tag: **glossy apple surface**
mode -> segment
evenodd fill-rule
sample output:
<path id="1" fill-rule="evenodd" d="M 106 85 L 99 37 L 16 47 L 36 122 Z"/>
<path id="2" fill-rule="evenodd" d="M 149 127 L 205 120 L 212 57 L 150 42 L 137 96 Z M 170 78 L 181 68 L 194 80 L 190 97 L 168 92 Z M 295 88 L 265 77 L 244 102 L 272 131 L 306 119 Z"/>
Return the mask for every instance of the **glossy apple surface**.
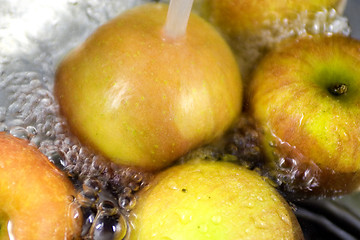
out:
<path id="1" fill-rule="evenodd" d="M 176 40 L 164 40 L 163 29 L 167 12 L 167 4 L 147 4 L 128 11 L 101 27 L 82 45 L 70 54 L 60 65 L 56 75 L 55 92 L 62 111 L 74 133 L 83 141 L 116 163 L 152 170 L 162 168 L 195 147 L 209 142 L 223 133 L 232 123 L 240 111 L 242 98 L 242 85 L 236 62 L 231 51 L 219 34 L 207 23 L 195 15 L 190 16 L 188 28 L 185 36 Z"/>
<path id="2" fill-rule="evenodd" d="M 262 145 L 268 158 L 275 168 L 277 176 L 284 181 L 290 191 L 304 191 L 311 195 L 325 195 L 342 194 L 353 191 L 359 184 L 360 156 L 359 148 L 360 144 L 360 90 L 360 42 L 350 38 L 340 36 L 326 37 L 315 36 L 285 43 L 281 47 L 268 55 L 256 69 L 250 92 L 250 110 L 262 133 Z"/>
<path id="3" fill-rule="evenodd" d="M 36 149 L 24 141 L 0 132 L 0 197 L 1 201 L 0 206 L 0 239 L 18 239 L 22 240 L 29 239 L 45 240 L 54 239 L 64 240 L 65 239 L 77 239 L 80 235 L 82 221 L 79 209 L 73 202 L 73 197 L 76 194 L 73 186 L 66 176 L 50 163 L 48 159 Z"/>
<path id="4" fill-rule="evenodd" d="M 342 8 L 344 0 L 202 0 L 203 5 L 202 10 L 203 14 L 207 15 L 209 19 L 222 29 L 226 34 L 234 35 L 248 33 L 254 33 L 263 27 L 271 21 L 296 18 L 296 14 L 307 11 L 319 11 L 325 8 Z"/>
<path id="5" fill-rule="evenodd" d="M 291 209 L 282 197 L 262 178 L 256 173 L 231 163 L 200 160 L 195 159 L 187 163 L 172 167 L 162 172 L 155 177 L 148 188 L 139 193 L 139 198 L 129 220 L 132 227 L 129 239 L 171 239 L 175 240 L 182 239 L 221 239 L 225 240 L 242 239 L 264 239 L 269 240 L 274 239 L 303 239 L 300 227 Z"/>

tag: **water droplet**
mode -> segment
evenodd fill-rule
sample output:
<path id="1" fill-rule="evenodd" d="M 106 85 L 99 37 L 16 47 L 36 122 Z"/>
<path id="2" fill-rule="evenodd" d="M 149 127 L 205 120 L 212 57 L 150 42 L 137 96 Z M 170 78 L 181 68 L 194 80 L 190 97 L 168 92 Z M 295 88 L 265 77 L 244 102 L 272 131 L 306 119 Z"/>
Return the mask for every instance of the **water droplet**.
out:
<path id="1" fill-rule="evenodd" d="M 258 199 L 261 203 L 263 200 L 264 199 L 260 196 L 255 197 L 257 198 L 257 201 Z"/>
<path id="2" fill-rule="evenodd" d="M 185 225 L 191 222 L 192 218 L 191 212 L 188 210 L 182 210 L 177 213 L 179 215 L 180 221 L 183 225 Z"/>
<path id="3" fill-rule="evenodd" d="M 259 217 L 254 218 L 254 225 L 258 228 L 262 229 L 266 229 L 268 225 L 266 221 L 263 221 L 265 220 L 260 217 L 262 216 L 257 216 Z"/>
<path id="4" fill-rule="evenodd" d="M 220 224 L 222 219 L 221 216 L 217 215 L 215 217 L 214 215 L 211 219 L 212 222 L 217 225 L 218 224 Z"/>
<path id="5" fill-rule="evenodd" d="M 270 141 L 269 144 L 270 147 L 276 148 L 277 146 L 276 142 L 274 141 Z"/>
<path id="6" fill-rule="evenodd" d="M 198 227 L 200 232 L 205 233 L 207 233 L 208 229 L 208 228 L 207 224 L 200 224 L 202 225 L 198 225 L 200 226 Z"/>
<path id="7" fill-rule="evenodd" d="M 176 182 L 172 181 L 169 181 L 167 185 L 170 189 L 174 190 L 178 190 L 178 186 L 177 186 Z"/>

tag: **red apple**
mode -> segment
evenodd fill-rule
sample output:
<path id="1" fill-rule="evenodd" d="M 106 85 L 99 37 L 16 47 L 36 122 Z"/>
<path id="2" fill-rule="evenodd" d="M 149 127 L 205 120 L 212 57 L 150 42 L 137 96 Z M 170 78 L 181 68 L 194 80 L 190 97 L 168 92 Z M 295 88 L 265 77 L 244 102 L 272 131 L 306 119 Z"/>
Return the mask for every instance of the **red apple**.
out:
<path id="1" fill-rule="evenodd" d="M 274 169 L 274 175 L 285 190 L 291 193 L 304 193 L 310 196 L 330 196 L 348 193 L 360 186 L 360 153 L 358 149 L 360 145 L 360 87 L 360 41 L 341 36 L 314 36 L 284 43 L 279 48 L 268 55 L 256 69 L 251 87 L 249 104 L 251 113 L 261 130 L 263 148 L 268 159 L 270 169 Z"/>
<path id="2" fill-rule="evenodd" d="M 72 131 L 85 143 L 89 145 L 115 163 L 151 170 L 163 168 L 190 150 L 207 143 L 222 135 L 229 127 L 240 112 L 242 97 L 242 85 L 237 64 L 229 47 L 213 27 L 195 15 L 191 15 L 185 36 L 175 40 L 164 39 L 163 31 L 168 7 L 164 4 L 146 4 L 130 10 L 102 26 L 79 47 L 66 57 L 57 70 L 55 84 L 55 94 L 59 102 L 62 113 L 66 118 Z"/>
<path id="3" fill-rule="evenodd" d="M 65 175 L 60 171 L 40 152 L 25 141 L 4 133 L 0 133 L 0 197 L 1 201 L 0 208 L 0 239 L 18 239 L 22 240 L 29 239 L 45 240 L 54 239 L 52 240 L 76 239 L 80 236 L 82 221 L 81 211 L 73 201 L 76 194 L 74 187 Z"/>

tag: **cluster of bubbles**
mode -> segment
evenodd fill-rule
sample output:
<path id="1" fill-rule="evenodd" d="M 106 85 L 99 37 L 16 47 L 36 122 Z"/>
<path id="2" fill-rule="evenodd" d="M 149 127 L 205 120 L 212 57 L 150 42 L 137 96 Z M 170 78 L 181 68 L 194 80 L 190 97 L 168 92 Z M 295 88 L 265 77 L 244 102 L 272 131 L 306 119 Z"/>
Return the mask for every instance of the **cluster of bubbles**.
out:
<path id="1" fill-rule="evenodd" d="M 87 239 L 120 239 L 126 235 L 128 224 L 127 220 L 129 213 L 136 203 L 135 193 L 141 189 L 147 182 L 147 174 L 128 168 L 115 165 L 81 144 L 77 138 L 72 135 L 67 126 L 66 122 L 59 113 L 59 107 L 53 95 L 53 85 L 56 66 L 63 55 L 76 45 L 80 43 L 98 26 L 122 11 L 146 1 L 137 0 L 115 1 L 105 1 L 94 0 L 88 1 L 74 0 L 46 3 L 36 0 L 15 6 L 10 2 L 6 3 L 0 11 L 4 13 L 2 18 L 5 28 L 0 28 L 0 46 L 6 46 L 0 54 L 0 131 L 6 132 L 16 137 L 28 140 L 30 144 L 36 147 L 43 153 L 60 169 L 65 172 L 74 183 L 79 192 L 74 200 L 79 203 L 84 214 L 85 223 L 83 227 L 82 238 Z M 38 13 L 29 11 L 22 11 L 22 7 L 26 8 L 27 4 L 34 4 L 45 12 L 41 23 L 21 27 L 13 24 L 23 20 L 36 21 Z"/>
<path id="2" fill-rule="evenodd" d="M 302 36 L 320 34 L 327 35 L 340 34 L 348 37 L 352 31 L 348 23 L 348 19 L 340 14 L 334 9 L 322 9 L 324 10 L 314 12 L 310 11 L 288 14 L 291 17 L 280 19 L 280 18 L 273 21 L 269 21 L 265 22 L 263 27 L 257 32 L 245 33 L 230 39 L 229 40 L 238 58 L 245 81 L 249 81 L 247 79 L 258 62 L 268 51 L 274 48 L 278 44 L 286 39 Z"/>
<path id="3" fill-rule="evenodd" d="M 130 207 L 128 206 L 125 207 L 120 205 L 112 196 L 102 190 L 103 188 L 102 184 L 97 179 L 86 178 L 82 185 L 82 189 L 78 194 L 76 198 L 81 207 L 84 218 L 84 222 L 81 235 L 83 239 L 104 240 L 119 239 L 123 239 L 126 235 L 128 230 L 128 226 L 126 218 L 126 214 Z M 131 192 L 129 192 L 130 197 Z"/>
<path id="4" fill-rule="evenodd" d="M 259 168 L 263 163 L 263 156 L 261 151 L 260 144 L 259 133 L 252 118 L 247 115 L 243 115 L 237 122 L 235 127 L 228 132 L 225 137 L 224 153 L 229 155 L 237 157 L 232 161 L 236 161 L 239 164 L 244 165 L 251 169 Z M 225 160 L 231 158 L 225 154 L 224 158 Z"/>
<path id="5" fill-rule="evenodd" d="M 83 234 L 84 239 L 111 239 L 115 236 L 125 236 L 127 229 L 127 215 L 136 203 L 135 193 L 141 189 L 146 182 L 146 174 L 129 168 L 121 167 L 111 163 L 84 146 L 71 134 L 64 120 L 58 112 L 58 106 L 51 91 L 47 86 L 46 81 L 40 80 L 38 73 L 24 72 L 3 76 L 0 80 L 0 89 L 6 93 L 8 107 L 0 107 L 0 130 L 19 138 L 27 140 L 45 154 L 55 165 L 68 174 L 71 179 L 77 184 L 80 191 L 76 199 L 82 207 L 85 218 Z"/>

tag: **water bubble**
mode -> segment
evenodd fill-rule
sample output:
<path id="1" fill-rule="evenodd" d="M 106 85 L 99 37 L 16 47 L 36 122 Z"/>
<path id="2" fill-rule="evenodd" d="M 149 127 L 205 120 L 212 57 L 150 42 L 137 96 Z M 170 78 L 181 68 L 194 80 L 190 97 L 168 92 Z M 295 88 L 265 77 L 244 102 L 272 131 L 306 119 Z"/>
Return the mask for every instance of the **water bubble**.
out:
<path id="1" fill-rule="evenodd" d="M 0 132 L 6 132 L 8 130 L 8 126 L 4 123 L 1 123 L 0 121 Z"/>
<path id="2" fill-rule="evenodd" d="M 132 177 L 132 178 L 136 183 L 140 183 L 143 179 L 143 176 L 140 174 L 134 174 Z"/>
<path id="3" fill-rule="evenodd" d="M 92 238 L 90 239 L 97 240 L 105 240 L 122 239 L 125 237 L 127 230 L 127 224 L 125 219 L 122 215 L 116 216 L 109 216 L 103 213 L 99 213 L 96 217 L 92 226 L 90 230 L 90 235 Z"/>
<path id="4" fill-rule="evenodd" d="M 122 191 L 121 192 L 122 195 L 128 197 L 132 195 L 132 189 L 129 187 L 124 187 Z"/>
<path id="5" fill-rule="evenodd" d="M 81 208 L 77 201 L 76 200 L 72 195 L 70 198 L 69 196 L 70 205 L 69 209 L 68 216 L 70 216 L 72 220 L 72 225 L 74 228 L 78 228 L 81 229 L 83 223 L 82 220 L 82 213 Z"/>
<path id="6" fill-rule="evenodd" d="M 123 197 L 119 198 L 119 206 L 123 209 L 128 211 L 133 209 L 135 207 L 136 203 L 136 198 L 135 196 L 131 196 L 129 197 Z"/>
<path id="7" fill-rule="evenodd" d="M 93 224 L 94 228 L 93 226 L 92 235 L 94 240 L 113 240 L 115 234 L 117 230 L 117 225 L 118 225 L 116 221 L 117 220 L 112 217 L 108 216 L 105 215 L 98 218 L 96 220 Z"/>
<path id="8" fill-rule="evenodd" d="M 243 77 L 244 83 L 247 84 L 251 81 L 251 73 L 261 58 L 285 39 L 304 36 L 308 35 L 321 34 L 325 35 L 340 34 L 345 36 L 349 36 L 351 30 L 347 19 L 333 9 L 324 9 L 314 12 L 310 11 L 296 12 L 288 13 L 288 18 L 280 19 L 274 16 L 273 20 L 264 21 L 262 28 L 257 31 L 242 33 L 232 37 L 229 41 L 238 58 L 239 63 Z"/>
<path id="9" fill-rule="evenodd" d="M 87 207 L 94 207 L 97 202 L 98 202 L 99 198 L 99 196 L 95 193 L 91 191 L 82 191 L 78 193 L 77 198 L 78 201 L 82 206 Z"/>
<path id="10" fill-rule="evenodd" d="M 129 189 L 130 187 L 132 191 L 135 192 L 139 190 L 140 188 L 140 183 L 134 182 L 130 182 L 128 186 L 129 186 Z"/>
<path id="11" fill-rule="evenodd" d="M 26 132 L 27 131 L 29 136 L 32 137 L 34 137 L 37 133 L 37 129 L 33 126 L 27 126 L 26 128 Z"/>
<path id="12" fill-rule="evenodd" d="M 255 123 L 253 119 L 246 115 L 243 115 L 238 121 L 236 126 L 225 136 L 226 141 L 225 144 L 224 152 L 234 156 L 237 158 L 236 162 L 247 167 L 248 168 L 253 169 L 262 165 L 263 161 L 262 153 L 260 149 L 260 139 L 259 134 L 255 126 Z M 225 155 L 221 158 L 224 160 L 229 159 L 228 155 Z"/>
<path id="13" fill-rule="evenodd" d="M 89 191 L 100 192 L 101 188 L 102 190 L 102 186 L 101 183 L 96 179 L 88 178 L 84 180 L 83 186 L 83 190 Z"/>
<path id="14" fill-rule="evenodd" d="M 84 208 L 83 206 L 82 210 L 84 222 L 82 228 L 81 236 L 83 237 L 88 234 L 93 223 L 96 215 L 96 211 L 95 213 L 94 210 L 90 208 Z"/>
<path id="15" fill-rule="evenodd" d="M 102 201 L 99 205 L 98 210 L 104 212 L 106 215 L 111 216 L 118 214 L 118 209 L 113 202 L 105 200 L 106 201 Z"/>
<path id="16" fill-rule="evenodd" d="M 59 151 L 55 150 L 51 152 L 48 152 L 47 155 L 48 159 L 58 167 L 61 169 L 63 169 L 65 168 L 64 155 Z"/>
<path id="17" fill-rule="evenodd" d="M 15 137 L 27 140 L 29 139 L 29 136 L 27 130 L 25 128 L 18 126 L 14 126 L 16 127 L 11 127 L 9 130 L 10 134 L 14 136 Z"/>

